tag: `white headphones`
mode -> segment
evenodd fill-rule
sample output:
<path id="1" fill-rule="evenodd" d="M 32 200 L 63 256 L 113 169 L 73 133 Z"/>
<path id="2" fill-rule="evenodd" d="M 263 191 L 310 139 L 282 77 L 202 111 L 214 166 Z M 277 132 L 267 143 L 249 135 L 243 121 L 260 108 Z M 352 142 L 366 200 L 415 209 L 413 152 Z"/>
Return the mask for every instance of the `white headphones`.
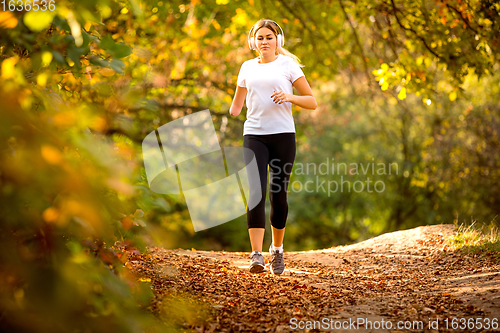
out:
<path id="1" fill-rule="evenodd" d="M 273 23 L 279 28 L 280 32 L 282 32 L 277 35 L 277 47 L 283 47 L 285 42 L 284 35 L 284 33 L 282 29 L 277 22 L 270 20 L 266 20 L 264 21 L 269 21 Z M 256 50 L 256 41 L 255 36 L 252 36 L 252 32 L 255 30 L 256 26 L 255 24 L 250 30 L 248 36 L 248 43 L 251 50 Z"/>

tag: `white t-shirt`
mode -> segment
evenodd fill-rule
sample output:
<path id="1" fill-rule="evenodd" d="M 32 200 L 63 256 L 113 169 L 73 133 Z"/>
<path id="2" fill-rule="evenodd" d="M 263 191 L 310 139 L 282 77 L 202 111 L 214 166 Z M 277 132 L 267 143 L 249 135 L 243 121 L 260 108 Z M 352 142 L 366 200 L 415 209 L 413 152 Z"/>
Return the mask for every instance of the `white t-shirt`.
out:
<path id="1" fill-rule="evenodd" d="M 247 89 L 246 103 L 247 109 L 247 119 L 244 124 L 244 128 L 243 135 L 250 134 L 262 135 L 264 134 L 287 133 L 295 133 L 295 127 L 292 112 L 292 103 L 289 102 L 280 104 L 273 102 L 272 95 L 274 91 L 282 91 L 288 94 L 293 94 L 293 82 L 304 75 L 300 67 L 292 58 L 279 54 L 277 59 L 268 63 L 259 63 L 259 57 L 246 61 L 242 64 L 238 77 L 237 85 Z"/>

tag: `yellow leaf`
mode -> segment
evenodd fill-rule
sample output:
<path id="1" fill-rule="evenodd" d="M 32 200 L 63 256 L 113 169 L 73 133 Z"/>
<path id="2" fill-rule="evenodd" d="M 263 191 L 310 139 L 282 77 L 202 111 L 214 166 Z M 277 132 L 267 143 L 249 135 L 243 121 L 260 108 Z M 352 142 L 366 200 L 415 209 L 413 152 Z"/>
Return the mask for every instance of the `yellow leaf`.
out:
<path id="1" fill-rule="evenodd" d="M 47 222 L 54 222 L 58 219 L 59 215 L 59 211 L 55 208 L 54 207 L 50 207 L 46 209 L 45 209 L 43 213 L 42 214 L 43 219 Z"/>
<path id="2" fill-rule="evenodd" d="M 35 32 L 41 31 L 49 27 L 56 13 L 51 11 L 28 11 L 25 15 L 23 20 L 26 26 L 31 30 Z"/>
<path id="3" fill-rule="evenodd" d="M 404 100 L 406 97 L 406 88 L 403 87 L 400 91 L 398 95 L 398 97 L 400 100 Z"/>
<path id="4" fill-rule="evenodd" d="M 71 111 L 66 111 L 64 112 L 60 112 L 55 115 L 54 114 L 53 121 L 54 125 L 59 126 L 70 126 L 74 124 L 77 120 L 77 118 L 75 114 Z"/>
<path id="5" fill-rule="evenodd" d="M 98 71 L 101 75 L 102 75 L 106 77 L 108 77 L 112 76 L 116 73 L 113 69 L 109 68 L 103 68 Z"/>
<path id="6" fill-rule="evenodd" d="M 109 6 L 105 5 L 98 5 L 97 7 L 99 10 L 103 19 L 109 18 L 112 14 L 112 10 Z"/>
<path id="7" fill-rule="evenodd" d="M 57 164 L 61 163 L 62 159 L 62 156 L 58 149 L 50 145 L 42 145 L 41 150 L 41 154 L 42 156 L 48 163 L 53 164 Z"/>
<path id="8" fill-rule="evenodd" d="M 79 253 L 75 255 L 74 255 L 72 259 L 73 262 L 77 264 L 82 264 L 88 261 L 89 257 L 84 253 Z"/>
<path id="9" fill-rule="evenodd" d="M 426 67 L 430 67 L 432 64 L 432 59 L 430 58 L 425 58 L 424 62 Z"/>
<path id="10" fill-rule="evenodd" d="M 388 89 L 389 87 L 389 86 L 388 82 L 384 82 L 381 87 L 381 90 L 384 91 Z"/>
<path id="11" fill-rule="evenodd" d="M 214 19 L 212 23 L 216 30 L 220 30 L 221 28 L 220 24 Z"/>
<path id="12" fill-rule="evenodd" d="M 451 101 L 452 101 L 456 100 L 457 96 L 457 95 L 456 91 L 452 91 L 449 95 L 450 102 Z"/>
<path id="13" fill-rule="evenodd" d="M 0 11 L 0 28 L 7 29 L 11 29 L 16 27 L 18 23 L 18 21 L 17 19 L 11 12 L 7 11 L 6 12 L 2 11 L 1 13 Z"/>
<path id="14" fill-rule="evenodd" d="M 230 19 L 236 24 L 242 26 L 246 26 L 249 21 L 248 17 L 246 13 L 243 9 L 239 8 L 237 8 L 236 11 L 237 14 L 233 17 Z"/>
<path id="15" fill-rule="evenodd" d="M 2 63 L 2 78 L 4 79 L 8 79 L 14 77 L 15 73 L 15 66 L 18 61 L 18 56 L 17 56 L 6 59 Z"/>
<path id="16" fill-rule="evenodd" d="M 139 281 L 142 282 L 151 282 L 151 279 L 149 278 L 140 278 Z"/>
<path id="17" fill-rule="evenodd" d="M 48 66 L 51 62 L 53 58 L 52 52 L 46 51 L 42 53 L 42 65 L 44 66 Z"/>
<path id="18" fill-rule="evenodd" d="M 91 123 L 91 127 L 96 130 L 98 131 L 102 131 L 105 129 L 106 125 L 106 121 L 104 118 L 100 117 L 96 117 Z"/>
<path id="19" fill-rule="evenodd" d="M 37 85 L 41 87 L 41 88 L 45 88 L 47 83 L 48 75 L 47 73 L 40 73 L 37 77 Z"/>

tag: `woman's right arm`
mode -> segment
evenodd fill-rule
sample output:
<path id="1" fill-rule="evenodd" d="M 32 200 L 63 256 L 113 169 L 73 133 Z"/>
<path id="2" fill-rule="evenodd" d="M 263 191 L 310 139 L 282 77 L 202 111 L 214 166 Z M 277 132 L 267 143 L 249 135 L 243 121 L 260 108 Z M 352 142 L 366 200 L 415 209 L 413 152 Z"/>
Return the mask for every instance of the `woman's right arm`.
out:
<path id="1" fill-rule="evenodd" d="M 237 86 L 235 94 L 230 110 L 230 114 L 233 116 L 238 116 L 241 112 L 246 96 L 247 92 L 247 89 L 243 87 Z"/>

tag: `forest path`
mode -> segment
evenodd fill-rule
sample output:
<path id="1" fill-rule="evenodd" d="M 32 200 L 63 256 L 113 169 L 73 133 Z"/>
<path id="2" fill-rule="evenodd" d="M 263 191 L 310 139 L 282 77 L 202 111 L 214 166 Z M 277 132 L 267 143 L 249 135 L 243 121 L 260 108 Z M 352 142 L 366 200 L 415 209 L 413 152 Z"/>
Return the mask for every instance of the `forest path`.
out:
<path id="1" fill-rule="evenodd" d="M 291 331 L 320 332 L 326 331 L 347 332 L 479 332 L 500 331 L 500 265 L 491 252 L 481 256 L 467 255 L 447 250 L 446 239 L 454 234 L 455 225 L 434 225 L 389 233 L 352 245 L 312 251 L 285 252 L 286 272 L 280 276 L 271 275 L 268 268 L 261 274 L 252 274 L 248 272 L 249 253 L 211 251 L 150 249 L 148 256 L 129 255 L 129 259 L 140 275 L 151 279 L 156 296 L 153 310 L 159 313 L 168 301 L 164 296 L 189 295 L 191 310 L 198 314 L 182 319 L 183 329 L 201 332 L 287 332 Z M 203 323 L 192 319 L 205 316 Z M 267 265 L 269 255 L 264 253 Z"/>

